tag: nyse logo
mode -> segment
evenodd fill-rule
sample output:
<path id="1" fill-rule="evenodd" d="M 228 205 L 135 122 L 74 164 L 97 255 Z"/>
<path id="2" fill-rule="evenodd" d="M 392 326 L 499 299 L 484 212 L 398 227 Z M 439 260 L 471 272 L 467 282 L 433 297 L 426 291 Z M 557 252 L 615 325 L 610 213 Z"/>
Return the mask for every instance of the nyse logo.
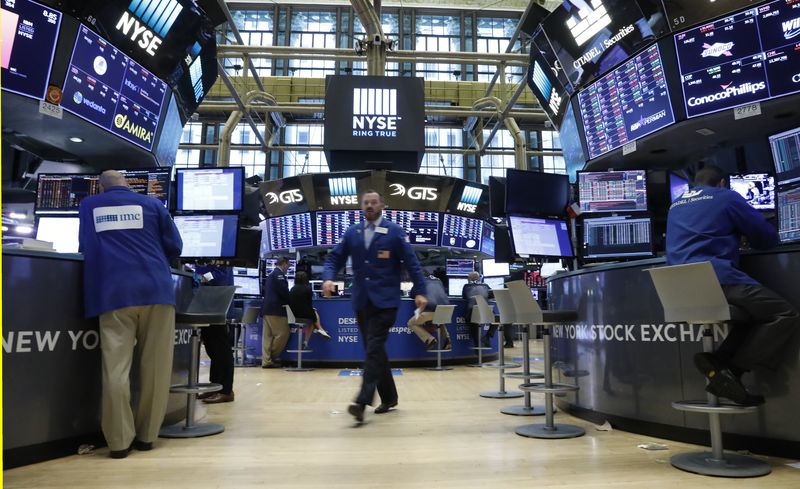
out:
<path id="1" fill-rule="evenodd" d="M 561 96 L 557 92 L 555 88 L 552 88 L 549 104 L 550 108 L 552 112 L 557 114 L 563 100 Z"/>
<path id="2" fill-rule="evenodd" d="M 274 192 L 270 192 L 265 195 L 269 200 L 270 205 L 278 203 L 289 204 L 302 202 L 304 200 L 302 194 L 299 189 L 290 190 L 284 191 L 279 194 Z"/>
<path id="3" fill-rule="evenodd" d="M 578 8 L 578 17 L 571 17 L 567 20 L 566 24 L 570 31 L 578 46 L 581 46 L 591 39 L 607 26 L 611 24 L 611 19 L 606 9 L 601 0 L 570 0 L 570 2 Z"/>
<path id="4" fill-rule="evenodd" d="M 800 17 L 789 21 L 782 22 L 783 35 L 786 40 L 792 39 L 800 35 Z"/>
<path id="5" fill-rule="evenodd" d="M 356 187 L 356 179 L 352 177 L 348 177 L 344 178 L 329 178 L 329 187 L 332 205 L 358 205 L 358 197 Z"/>
<path id="6" fill-rule="evenodd" d="M 467 186 L 463 192 L 459 203 L 456 210 L 472 213 L 477 212 L 477 206 L 480 201 L 483 189 Z"/>
<path id="7" fill-rule="evenodd" d="M 432 201 L 438 199 L 438 193 L 436 188 L 422 187 L 412 187 L 407 190 L 403 185 L 396 183 L 389 185 L 391 192 L 390 196 L 406 196 L 410 199 L 415 200 L 425 200 Z"/>
<path id="8" fill-rule="evenodd" d="M 123 13 L 116 26 L 117 30 L 128 36 L 150 55 L 154 56 L 163 41 L 163 39 L 169 32 L 183 8 L 176 0 L 132 0 L 129 5 L 128 10 Z"/>
<path id="9" fill-rule="evenodd" d="M 403 118 L 397 116 L 397 89 L 353 88 L 353 113 L 352 136 L 357 137 L 374 137 L 393 138 L 397 137 L 397 122 Z"/>
<path id="10" fill-rule="evenodd" d="M 715 43 L 711 45 L 704 43 L 703 46 L 704 50 L 701 54 L 702 57 L 718 57 L 723 55 L 727 57 L 732 57 L 731 49 L 733 48 L 734 44 L 732 41 L 727 43 Z"/>

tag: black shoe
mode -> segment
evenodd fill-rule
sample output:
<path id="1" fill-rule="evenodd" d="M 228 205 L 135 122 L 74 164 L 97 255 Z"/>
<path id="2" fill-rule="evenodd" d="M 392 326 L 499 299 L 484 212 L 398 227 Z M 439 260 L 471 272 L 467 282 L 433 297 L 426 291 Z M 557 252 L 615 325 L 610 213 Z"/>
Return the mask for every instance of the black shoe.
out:
<path id="1" fill-rule="evenodd" d="M 134 440 L 133 446 L 136 450 L 141 451 L 149 451 L 153 449 L 153 442 L 143 442 L 138 440 Z"/>
<path id="2" fill-rule="evenodd" d="M 398 402 L 394 401 L 395 402 L 385 403 L 381 403 L 374 411 L 375 414 L 383 414 L 388 412 L 393 408 L 397 406 Z"/>
<path id="3" fill-rule="evenodd" d="M 348 411 L 355 419 L 358 423 L 362 423 L 364 421 L 364 417 L 365 405 L 358 403 L 353 403 L 348 407 Z"/>
<path id="4" fill-rule="evenodd" d="M 746 390 L 740 379 L 732 373 L 730 369 L 717 359 L 712 353 L 702 352 L 694 355 L 694 362 L 696 367 L 709 381 L 707 388 L 709 392 L 720 397 L 728 398 L 738 404 L 745 405 L 745 403 L 753 401 L 752 396 Z"/>
<path id="5" fill-rule="evenodd" d="M 427 343 L 426 344 L 426 351 L 430 351 L 436 349 L 438 343 L 436 339 L 434 338 Z"/>
<path id="6" fill-rule="evenodd" d="M 487 336 L 483 336 L 481 341 L 483 347 L 491 348 L 491 339 Z"/>
<path id="7" fill-rule="evenodd" d="M 509 341 L 508 341 L 504 343 L 504 348 L 513 348 L 514 346 L 513 342 Z"/>
<path id="8" fill-rule="evenodd" d="M 733 401 L 737 404 L 744 406 L 756 406 L 764 404 L 765 400 L 764 396 L 760 395 L 747 393 L 745 397 L 738 401 L 731 399 Z M 715 384 L 709 384 L 705 390 L 710 393 L 718 397 L 727 397 L 724 393 L 717 391 Z"/>
<path id="9" fill-rule="evenodd" d="M 135 442 L 131 442 L 133 443 L 126 449 L 120 450 L 114 450 L 110 451 L 110 458 L 115 459 L 123 459 L 127 457 L 128 455 L 132 450 Z"/>
<path id="10" fill-rule="evenodd" d="M 281 363 L 276 361 L 277 362 L 273 362 L 267 365 L 264 365 L 262 364 L 261 368 L 266 369 L 278 368 L 282 368 L 282 364 Z"/>
<path id="11" fill-rule="evenodd" d="M 445 343 L 443 348 L 441 348 L 445 351 L 452 351 L 452 344 L 450 340 L 445 340 Z"/>

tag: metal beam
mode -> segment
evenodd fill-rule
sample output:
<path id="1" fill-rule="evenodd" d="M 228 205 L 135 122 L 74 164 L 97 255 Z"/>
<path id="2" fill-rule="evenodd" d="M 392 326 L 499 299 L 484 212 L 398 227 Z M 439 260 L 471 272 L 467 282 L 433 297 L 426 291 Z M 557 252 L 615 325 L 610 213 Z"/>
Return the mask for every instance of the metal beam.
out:
<path id="1" fill-rule="evenodd" d="M 495 124 L 487 138 L 486 137 L 482 145 L 481 150 L 485 150 L 492 141 L 499 128 L 501 122 L 507 117 L 511 116 L 510 107 L 511 109 L 526 87 L 526 83 L 527 73 L 526 73 L 519 85 L 515 93 L 506 105 L 506 106 L 501 115 L 500 119 Z"/>
<path id="2" fill-rule="evenodd" d="M 240 111 L 241 111 L 255 134 L 257 138 L 265 149 L 269 146 L 259 131 L 257 125 L 243 103 L 220 61 L 218 60 L 219 75 L 223 82 L 229 90 Z"/>
<path id="3" fill-rule="evenodd" d="M 225 16 L 228 24 L 238 43 L 243 45 L 244 43 L 243 39 L 233 19 L 225 0 L 218 0 L 218 4 Z M 252 61 L 248 57 L 247 62 L 250 71 L 260 91 L 265 92 L 265 90 L 262 84 L 259 76 Z M 225 68 L 221 68 L 223 72 Z"/>
<path id="4" fill-rule="evenodd" d="M 269 151 L 312 151 L 319 152 L 324 151 L 323 146 L 279 145 L 268 147 Z M 445 154 L 478 154 L 479 150 L 474 149 L 446 148 L 430 147 L 426 149 L 426 153 Z M 207 144 L 194 144 L 187 143 L 178 145 L 180 150 L 217 150 L 219 145 Z M 554 150 L 550 151 L 546 150 L 528 150 L 525 155 L 532 156 L 563 156 L 563 152 Z M 492 149 L 484 152 L 485 155 L 514 155 L 516 151 L 512 150 Z M 231 150 L 261 150 L 262 148 L 257 145 L 231 145 Z"/>

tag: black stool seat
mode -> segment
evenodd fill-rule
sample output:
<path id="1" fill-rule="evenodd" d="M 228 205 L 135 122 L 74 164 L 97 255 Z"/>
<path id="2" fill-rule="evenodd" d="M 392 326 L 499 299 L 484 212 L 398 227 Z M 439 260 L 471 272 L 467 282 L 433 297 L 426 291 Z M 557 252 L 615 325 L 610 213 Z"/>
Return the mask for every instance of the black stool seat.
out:
<path id="1" fill-rule="evenodd" d="M 195 313 L 191 312 L 176 312 L 176 323 L 181 324 L 188 324 L 192 325 L 197 324 L 225 324 L 226 320 L 226 316 L 212 313 L 203 313 L 199 312 Z"/>
<path id="2" fill-rule="evenodd" d="M 748 414 L 757 412 L 759 406 L 744 406 L 732 403 L 721 401 L 716 406 L 709 404 L 708 400 L 691 400 L 689 401 L 676 401 L 672 402 L 672 407 L 677 410 L 689 412 L 704 413 L 731 414 Z"/>
<path id="3" fill-rule="evenodd" d="M 574 321 L 578 319 L 577 311 L 571 310 L 542 310 L 543 324 L 549 324 L 551 323 L 560 324 L 567 321 Z"/>

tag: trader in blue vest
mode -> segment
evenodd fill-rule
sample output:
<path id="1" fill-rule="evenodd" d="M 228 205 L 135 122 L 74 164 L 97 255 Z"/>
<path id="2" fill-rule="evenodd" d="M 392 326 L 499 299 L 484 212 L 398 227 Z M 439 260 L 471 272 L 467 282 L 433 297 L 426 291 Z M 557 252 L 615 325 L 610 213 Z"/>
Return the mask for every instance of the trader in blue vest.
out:
<path id="1" fill-rule="evenodd" d="M 359 422 L 363 422 L 365 405 L 372 405 L 376 389 L 382 402 L 374 412 L 380 414 L 387 412 L 398 403 L 398 396 L 385 347 L 390 328 L 394 325 L 401 298 L 401 269 L 405 267 L 413 282 L 411 293 L 419 310 L 424 310 L 427 304 L 425 284 L 421 267 L 402 227 L 384 218 L 381 213 L 385 206 L 383 196 L 375 190 L 366 190 L 360 198 L 364 221 L 350 227 L 337 245 L 327 256 L 323 274 L 323 295 L 328 298 L 333 294 L 335 287 L 332 281 L 345 264 L 348 257 L 352 258 L 354 281 L 352 288 L 352 300 L 358 323 L 366 349 L 366 356 L 360 392 L 348 411 Z"/>
<path id="2" fill-rule="evenodd" d="M 84 258 L 84 297 L 86 318 L 98 316 L 102 355 L 102 409 L 101 426 L 113 458 L 125 458 L 132 447 L 149 451 L 158 434 L 166 412 L 172 370 L 175 324 L 175 294 L 169 263 L 179 257 L 182 249 L 182 241 L 177 229 L 164 206 L 155 198 L 141 195 L 130 190 L 123 174 L 110 170 L 102 173 L 99 179 L 101 194 L 88 197 L 81 202 L 79 213 L 80 221 L 79 242 Z M 129 376 L 135 344 L 139 353 L 140 398 L 137 413 L 132 413 Z"/>
<path id="3" fill-rule="evenodd" d="M 697 173 L 693 187 L 671 205 L 667 223 L 667 264 L 672 265 L 710 261 L 713 266 L 728 302 L 744 310 L 751 319 L 747 324 L 735 324 L 722 344 L 712 353 L 700 353 L 695 356 L 695 365 L 709 380 L 708 391 L 718 396 L 726 397 L 740 404 L 753 405 L 764 403 L 763 396 L 748 393 L 741 381 L 741 375 L 757 366 L 776 369 L 781 359 L 780 352 L 797 329 L 799 316 L 793 306 L 739 269 L 739 249 L 741 238 L 746 238 L 752 248 L 767 249 L 779 244 L 779 238 L 775 228 L 737 193 L 726 188 L 724 174 L 719 167 L 707 165 Z"/>

